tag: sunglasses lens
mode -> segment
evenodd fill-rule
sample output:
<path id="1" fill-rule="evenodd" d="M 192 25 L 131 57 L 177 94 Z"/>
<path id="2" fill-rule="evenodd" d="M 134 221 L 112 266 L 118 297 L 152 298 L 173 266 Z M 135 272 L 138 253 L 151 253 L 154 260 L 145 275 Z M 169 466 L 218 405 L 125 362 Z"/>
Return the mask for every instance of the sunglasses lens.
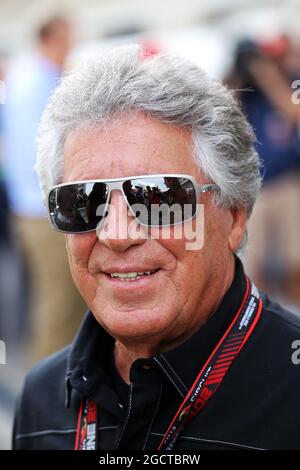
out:
<path id="1" fill-rule="evenodd" d="M 132 212 L 141 224 L 149 226 L 169 226 L 189 220 L 195 216 L 197 203 L 194 183 L 189 178 L 170 176 L 150 176 L 126 180 L 122 186 L 125 195 Z M 64 232 L 77 233 L 95 230 L 99 222 L 106 216 L 108 192 L 108 185 L 104 182 L 71 183 L 54 189 L 49 194 L 49 210 L 51 221 L 55 228 Z"/>
<path id="2" fill-rule="evenodd" d="M 183 222 L 192 218 L 196 212 L 196 192 L 194 184 L 190 179 L 183 177 L 167 177 L 159 176 L 157 177 L 142 177 L 138 179 L 131 179 L 123 183 L 123 189 L 132 211 L 136 217 L 142 224 L 150 226 L 167 226 Z"/>
<path id="3" fill-rule="evenodd" d="M 85 183 L 71 184 L 56 188 L 51 191 L 49 197 L 49 210 L 51 221 L 56 228 L 62 231 L 75 233 L 84 232 L 90 230 L 94 230 L 99 222 L 103 219 L 106 202 L 107 201 L 108 189 L 106 184 L 98 182 L 94 183 Z"/>

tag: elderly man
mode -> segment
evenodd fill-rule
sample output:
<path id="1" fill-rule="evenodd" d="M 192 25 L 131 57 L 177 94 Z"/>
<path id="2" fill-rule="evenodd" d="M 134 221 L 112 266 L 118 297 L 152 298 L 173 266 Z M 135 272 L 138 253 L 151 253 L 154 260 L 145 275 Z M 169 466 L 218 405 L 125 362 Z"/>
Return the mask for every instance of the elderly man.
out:
<path id="1" fill-rule="evenodd" d="M 247 222 L 261 184 L 258 157 L 254 150 L 252 131 L 230 93 L 193 64 L 183 59 L 167 55 L 144 58 L 138 45 L 110 50 L 63 79 L 44 113 L 38 138 L 39 150 L 36 168 L 48 206 L 50 220 L 54 228 L 65 233 L 72 278 L 89 308 L 74 344 L 42 362 L 29 373 L 17 408 L 14 432 L 14 449 L 153 449 L 171 453 L 179 449 L 253 449 L 300 448 L 299 375 L 295 342 L 300 337 L 299 320 L 259 292 L 245 274 L 237 253 L 245 242 Z M 149 200 L 153 187 L 162 200 L 153 205 Z M 173 186 L 172 205 L 162 196 Z M 135 187 L 141 188 L 143 200 L 136 201 Z M 183 210 L 182 195 L 188 210 Z"/>

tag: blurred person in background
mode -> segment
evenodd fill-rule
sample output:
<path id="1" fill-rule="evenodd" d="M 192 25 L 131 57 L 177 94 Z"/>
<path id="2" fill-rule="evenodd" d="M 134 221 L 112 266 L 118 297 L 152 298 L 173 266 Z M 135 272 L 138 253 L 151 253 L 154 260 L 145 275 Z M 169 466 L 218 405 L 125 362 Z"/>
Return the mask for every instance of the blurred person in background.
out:
<path id="1" fill-rule="evenodd" d="M 3 108 L 5 104 L 5 84 L 4 80 L 5 76 L 5 69 L 4 62 L 0 56 L 0 331 L 1 337 L 4 337 L 6 332 L 4 328 L 5 314 L 5 309 L 3 299 L 3 295 L 5 291 L 3 279 L 4 281 L 5 274 L 3 268 L 5 252 L 9 241 L 8 228 L 8 201 L 6 188 L 3 171 Z"/>
<path id="2" fill-rule="evenodd" d="M 28 351 L 29 361 L 34 362 L 68 343 L 72 338 L 77 328 L 84 310 L 84 305 L 73 285 L 68 266 L 64 240 L 56 233 L 50 229 L 37 180 L 33 170 L 33 165 L 36 158 L 36 149 L 35 138 L 37 125 L 49 96 L 57 84 L 63 70 L 65 60 L 71 49 L 73 32 L 70 23 L 64 17 L 56 15 L 41 24 L 36 34 L 37 44 L 36 50 L 15 60 L 7 73 L 6 86 L 6 103 L 4 112 L 5 171 L 10 210 L 12 214 L 12 227 L 26 263 L 29 277 L 31 303 L 29 325 Z"/>
<path id="3" fill-rule="evenodd" d="M 241 105 L 254 129 L 257 138 L 256 147 L 262 163 L 263 187 L 261 195 L 258 199 L 248 230 L 249 244 L 246 255 L 246 263 L 248 271 L 259 286 L 265 290 L 276 292 L 284 300 L 298 309 L 300 305 L 300 159 L 299 127 L 300 110 L 292 101 L 292 81 L 300 77 L 300 51 L 298 43 L 280 35 L 276 41 L 262 43 L 245 40 L 238 45 L 233 73 L 227 81 L 234 88 L 243 89 L 238 92 Z"/>
<path id="4" fill-rule="evenodd" d="M 8 240 L 8 222 L 7 224 L 8 216 L 8 205 L 6 187 L 4 182 L 3 167 L 2 169 L 3 163 L 2 164 L 3 155 L 3 107 L 5 103 L 5 94 L 4 75 L 5 77 L 4 66 L 0 57 L 0 59 L 0 115 L 0 245 Z"/>

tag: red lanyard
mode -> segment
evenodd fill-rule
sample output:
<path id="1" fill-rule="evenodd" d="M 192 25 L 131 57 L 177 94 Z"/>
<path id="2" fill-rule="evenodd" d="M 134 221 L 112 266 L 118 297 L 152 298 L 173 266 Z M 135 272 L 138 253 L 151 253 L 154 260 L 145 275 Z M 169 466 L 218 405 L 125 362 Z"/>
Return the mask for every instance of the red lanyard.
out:
<path id="1" fill-rule="evenodd" d="M 216 392 L 235 359 L 249 338 L 255 327 L 260 317 L 262 309 L 262 301 L 259 297 L 258 291 L 254 284 L 247 278 L 247 283 L 245 295 L 239 309 L 230 325 L 223 336 L 220 340 L 202 368 L 171 422 L 157 450 L 162 450 L 167 453 L 172 451 L 180 434 L 183 430 L 203 409 Z M 95 403 L 90 400 L 82 400 L 79 411 L 76 437 L 75 450 L 97 450 L 97 408 Z"/>
<path id="2" fill-rule="evenodd" d="M 97 448 L 97 408 L 96 404 L 91 400 L 82 400 L 80 404 L 79 412 L 78 417 L 76 437 L 75 446 L 75 450 L 96 450 Z"/>

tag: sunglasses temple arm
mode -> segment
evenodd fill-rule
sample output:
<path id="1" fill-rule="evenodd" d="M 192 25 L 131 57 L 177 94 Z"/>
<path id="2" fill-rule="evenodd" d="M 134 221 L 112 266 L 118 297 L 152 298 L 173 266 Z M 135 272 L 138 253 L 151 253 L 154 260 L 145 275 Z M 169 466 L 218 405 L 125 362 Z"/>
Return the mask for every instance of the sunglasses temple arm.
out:
<path id="1" fill-rule="evenodd" d="M 219 189 L 218 188 L 218 186 L 216 184 L 212 183 L 213 184 L 201 185 L 200 186 L 200 192 L 202 193 L 209 192 L 215 190 Z"/>

